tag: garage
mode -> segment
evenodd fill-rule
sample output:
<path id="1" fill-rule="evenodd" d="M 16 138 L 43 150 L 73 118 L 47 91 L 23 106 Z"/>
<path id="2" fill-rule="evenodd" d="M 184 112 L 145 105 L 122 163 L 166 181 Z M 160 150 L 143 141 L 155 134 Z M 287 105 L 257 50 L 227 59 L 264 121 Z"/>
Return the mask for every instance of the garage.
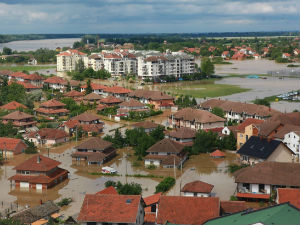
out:
<path id="1" fill-rule="evenodd" d="M 23 188 L 29 188 L 29 183 L 27 182 L 20 182 L 20 187 Z"/>
<path id="2" fill-rule="evenodd" d="M 36 184 L 36 189 L 38 190 L 42 190 L 42 184 Z"/>

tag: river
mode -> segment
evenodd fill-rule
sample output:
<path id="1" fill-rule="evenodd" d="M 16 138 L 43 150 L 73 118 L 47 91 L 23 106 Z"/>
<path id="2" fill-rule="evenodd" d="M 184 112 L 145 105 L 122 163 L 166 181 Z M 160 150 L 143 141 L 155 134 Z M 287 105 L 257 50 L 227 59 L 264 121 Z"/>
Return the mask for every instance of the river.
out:
<path id="1" fill-rule="evenodd" d="M 63 38 L 61 39 L 53 39 L 33 40 L 13 41 L 12 42 L 4 43 L 0 43 L 0 51 L 2 51 L 3 47 L 7 47 L 17 51 L 34 51 L 40 48 L 45 48 L 53 50 L 57 48 L 58 47 L 72 47 L 74 42 L 79 41 L 80 41 L 80 38 Z"/>

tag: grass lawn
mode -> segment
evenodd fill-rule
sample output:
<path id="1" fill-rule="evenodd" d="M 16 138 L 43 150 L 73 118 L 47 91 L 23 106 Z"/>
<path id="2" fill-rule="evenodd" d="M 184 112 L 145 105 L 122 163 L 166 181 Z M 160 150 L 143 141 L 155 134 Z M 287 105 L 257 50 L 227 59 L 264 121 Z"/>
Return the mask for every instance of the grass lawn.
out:
<path id="1" fill-rule="evenodd" d="M 211 80 L 187 82 L 181 82 L 171 83 L 167 84 L 163 87 L 161 89 L 174 95 L 189 95 L 197 98 L 212 97 L 217 97 L 224 96 L 248 91 L 251 89 L 242 88 L 236 85 L 219 84 L 215 84 L 215 80 Z"/>
<path id="2" fill-rule="evenodd" d="M 21 71 L 25 70 L 30 71 L 35 71 L 43 69 L 57 68 L 56 67 L 55 65 L 51 66 L 47 65 L 43 66 L 35 66 L 27 65 L 29 66 L 23 65 L 5 65 L 1 66 L 0 64 L 0 70 L 10 70 L 15 72 L 17 71 Z"/>

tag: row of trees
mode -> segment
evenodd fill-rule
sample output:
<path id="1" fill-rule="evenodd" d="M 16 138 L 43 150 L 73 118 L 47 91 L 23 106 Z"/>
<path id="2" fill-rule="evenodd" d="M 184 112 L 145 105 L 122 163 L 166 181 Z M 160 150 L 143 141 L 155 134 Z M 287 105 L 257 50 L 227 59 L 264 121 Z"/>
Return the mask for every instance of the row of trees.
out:
<path id="1" fill-rule="evenodd" d="M 184 96 L 182 95 L 175 100 L 175 104 L 182 108 L 191 107 L 193 107 L 197 105 L 197 101 L 196 100 L 194 97 L 192 99 L 190 96 L 186 95 Z"/>

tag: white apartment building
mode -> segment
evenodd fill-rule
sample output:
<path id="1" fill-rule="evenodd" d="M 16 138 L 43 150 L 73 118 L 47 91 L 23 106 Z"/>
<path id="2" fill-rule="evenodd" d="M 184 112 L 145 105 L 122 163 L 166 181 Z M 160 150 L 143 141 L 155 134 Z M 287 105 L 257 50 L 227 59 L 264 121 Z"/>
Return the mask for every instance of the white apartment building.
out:
<path id="1" fill-rule="evenodd" d="M 157 78 L 165 75 L 179 77 L 184 74 L 189 75 L 194 73 L 195 69 L 194 56 L 192 56 L 182 52 L 173 52 L 167 51 L 167 53 L 163 54 L 157 51 L 137 51 L 131 50 L 127 51 L 121 50 L 115 51 L 105 50 L 100 53 L 94 53 L 88 57 L 87 55 L 76 50 L 70 49 L 57 55 L 57 71 L 73 71 L 79 59 L 83 59 L 85 68 L 91 68 L 95 71 L 102 69 L 107 70 L 112 76 L 116 76 L 128 74 L 137 74 L 141 79 L 150 78 Z"/>
<path id="2" fill-rule="evenodd" d="M 67 49 L 69 50 L 59 53 L 61 54 L 56 55 L 57 59 L 57 71 L 59 72 L 74 71 L 76 66 L 76 65 L 80 59 L 83 60 L 84 64 L 87 64 L 88 59 L 87 54 L 81 52 L 75 49 Z"/>
<path id="3" fill-rule="evenodd" d="M 293 131 L 286 134 L 285 134 L 284 138 L 283 143 L 285 143 L 287 147 L 291 149 L 296 155 L 299 159 L 300 151 L 300 131 Z"/>

